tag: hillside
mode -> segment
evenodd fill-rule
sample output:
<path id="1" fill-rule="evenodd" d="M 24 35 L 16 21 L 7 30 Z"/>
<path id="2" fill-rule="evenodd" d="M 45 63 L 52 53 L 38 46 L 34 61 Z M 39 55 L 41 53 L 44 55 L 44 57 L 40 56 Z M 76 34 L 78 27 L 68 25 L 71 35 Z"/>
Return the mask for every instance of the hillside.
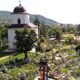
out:
<path id="1" fill-rule="evenodd" d="M 59 23 L 55 21 L 47 18 L 41 15 L 37 15 L 36 13 L 36 15 L 32 14 L 30 14 L 30 21 L 33 22 L 35 20 L 36 16 L 37 16 L 40 21 L 41 22 L 43 22 L 47 25 L 51 25 Z M 7 23 L 8 22 L 9 24 L 10 17 L 11 15 L 9 11 L 0 11 L 0 23 Z"/>

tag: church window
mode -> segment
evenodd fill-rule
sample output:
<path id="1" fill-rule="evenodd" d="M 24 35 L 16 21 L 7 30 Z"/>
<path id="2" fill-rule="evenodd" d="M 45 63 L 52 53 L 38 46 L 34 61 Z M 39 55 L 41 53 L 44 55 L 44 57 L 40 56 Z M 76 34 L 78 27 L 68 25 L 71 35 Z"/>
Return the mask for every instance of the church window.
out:
<path id="1" fill-rule="evenodd" d="M 19 17 L 18 22 L 18 24 L 21 24 L 21 19 Z"/>

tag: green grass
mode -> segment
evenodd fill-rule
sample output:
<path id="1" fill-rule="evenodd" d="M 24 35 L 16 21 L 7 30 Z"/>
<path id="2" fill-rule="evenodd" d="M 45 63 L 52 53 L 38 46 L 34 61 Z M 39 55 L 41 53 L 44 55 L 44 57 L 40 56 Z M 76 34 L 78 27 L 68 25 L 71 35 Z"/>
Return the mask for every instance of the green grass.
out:
<path id="1" fill-rule="evenodd" d="M 68 68 L 64 67 L 62 67 L 61 70 L 62 72 L 66 73 L 70 70 Z"/>
<path id="2" fill-rule="evenodd" d="M 24 53 L 19 53 L 15 56 L 13 56 L 13 58 L 17 58 L 20 59 L 24 58 Z"/>
<path id="3" fill-rule="evenodd" d="M 9 55 L 13 53 L 11 52 L 12 53 L 7 52 L 0 52 L 0 58 L 3 57 L 4 57 Z"/>
<path id="4" fill-rule="evenodd" d="M 4 64 L 5 63 L 10 61 L 8 60 L 12 60 L 16 58 L 21 59 L 25 58 L 24 57 L 24 55 L 25 54 L 21 53 L 16 55 L 15 56 L 11 55 L 8 57 L 4 59 L 0 60 L 0 64 Z"/>
<path id="5" fill-rule="evenodd" d="M 32 74 L 34 76 L 29 77 L 29 79 L 30 80 L 34 80 L 35 76 L 35 75 L 31 73 L 36 72 L 36 71 L 38 68 L 33 64 L 26 64 L 20 68 L 14 68 L 9 70 L 8 73 L 8 74 L 14 78 L 16 78 L 16 80 L 20 80 L 18 78 L 20 75 L 20 73 L 24 72 L 29 76 Z"/>
<path id="6" fill-rule="evenodd" d="M 21 71 L 21 69 L 19 68 L 15 68 L 10 70 L 9 69 L 8 74 L 13 77 L 17 77 Z"/>
<path id="7" fill-rule="evenodd" d="M 30 74 L 34 75 L 31 77 L 29 77 L 29 80 L 34 80 L 35 76 L 35 75 L 31 73 L 38 71 L 39 73 L 39 67 L 37 66 L 33 63 L 34 64 L 30 63 L 32 64 L 28 64 L 22 65 L 19 69 L 18 67 L 8 70 L 8 74 L 13 77 L 17 79 L 15 80 L 19 80 L 18 77 L 19 77 L 19 73 L 24 72 L 29 75 Z M 65 45 L 60 46 L 56 46 L 56 50 L 57 50 L 62 53 L 63 59 L 67 54 L 69 59 L 69 60 L 73 60 L 74 58 L 74 60 L 78 57 L 74 56 L 70 56 L 70 55 L 75 54 L 76 56 L 75 51 L 76 50 L 70 50 L 71 45 L 63 44 Z M 48 56 L 47 57 L 48 60 L 51 56 L 52 55 L 52 51 L 48 52 L 44 53 L 46 52 L 41 53 L 36 56 L 36 54 L 34 53 L 28 52 L 28 57 L 36 63 L 39 63 L 40 58 L 43 58 L 44 55 Z M 24 57 L 24 53 L 20 53 L 14 56 L 14 55 L 9 56 L 11 57 L 10 58 L 9 57 L 2 60 L 0 60 L 0 64 L 5 64 L 3 63 L 9 62 L 9 58 L 10 60 L 16 59 L 14 58 L 23 59 Z M 71 68 L 67 68 L 62 66 L 60 69 L 61 72 L 67 73 L 72 67 L 71 65 Z M 52 70 L 57 66 L 53 63 L 55 62 L 52 62 L 50 59 L 49 61 L 49 65 L 50 63 L 52 65 L 51 70 Z M 71 64 L 75 66 L 77 63 L 78 65 L 78 62 L 76 63 Z M 5 56 L 6 55 L 1 53 L 1 55 Z M 9 54 L 10 53 L 6 54 L 9 55 Z M 65 51 L 65 55 L 64 53 Z M 57 54 L 56 52 L 55 54 Z M 79 70 L 80 72 L 80 69 Z"/>
<path id="8" fill-rule="evenodd" d="M 9 62 L 9 58 L 5 58 L 7 59 L 0 60 L 0 64 L 3 64 Z"/>

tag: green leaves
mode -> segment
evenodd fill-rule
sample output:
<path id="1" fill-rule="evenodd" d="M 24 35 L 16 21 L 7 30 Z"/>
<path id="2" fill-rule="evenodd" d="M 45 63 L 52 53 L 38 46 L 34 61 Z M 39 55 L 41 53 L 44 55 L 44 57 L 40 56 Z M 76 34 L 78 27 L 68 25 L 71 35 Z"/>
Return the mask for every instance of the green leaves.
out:
<path id="1" fill-rule="evenodd" d="M 40 22 L 37 15 L 35 21 L 34 19 L 34 24 L 38 26 L 40 25 Z"/>
<path id="2" fill-rule="evenodd" d="M 16 30 L 16 38 L 15 36 L 16 40 L 16 47 L 18 51 L 23 51 L 21 52 L 27 53 L 27 51 L 30 51 L 32 49 L 33 45 L 37 40 L 37 36 L 35 32 L 36 31 L 30 30 L 25 29 L 23 30 Z"/>

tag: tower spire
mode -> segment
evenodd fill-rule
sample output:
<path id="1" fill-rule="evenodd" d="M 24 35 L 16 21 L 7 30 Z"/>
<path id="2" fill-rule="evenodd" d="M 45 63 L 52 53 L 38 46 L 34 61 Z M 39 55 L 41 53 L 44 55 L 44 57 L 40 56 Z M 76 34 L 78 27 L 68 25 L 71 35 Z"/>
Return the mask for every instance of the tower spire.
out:
<path id="1" fill-rule="evenodd" d="M 19 4 L 21 7 L 21 0 L 19 0 Z"/>

